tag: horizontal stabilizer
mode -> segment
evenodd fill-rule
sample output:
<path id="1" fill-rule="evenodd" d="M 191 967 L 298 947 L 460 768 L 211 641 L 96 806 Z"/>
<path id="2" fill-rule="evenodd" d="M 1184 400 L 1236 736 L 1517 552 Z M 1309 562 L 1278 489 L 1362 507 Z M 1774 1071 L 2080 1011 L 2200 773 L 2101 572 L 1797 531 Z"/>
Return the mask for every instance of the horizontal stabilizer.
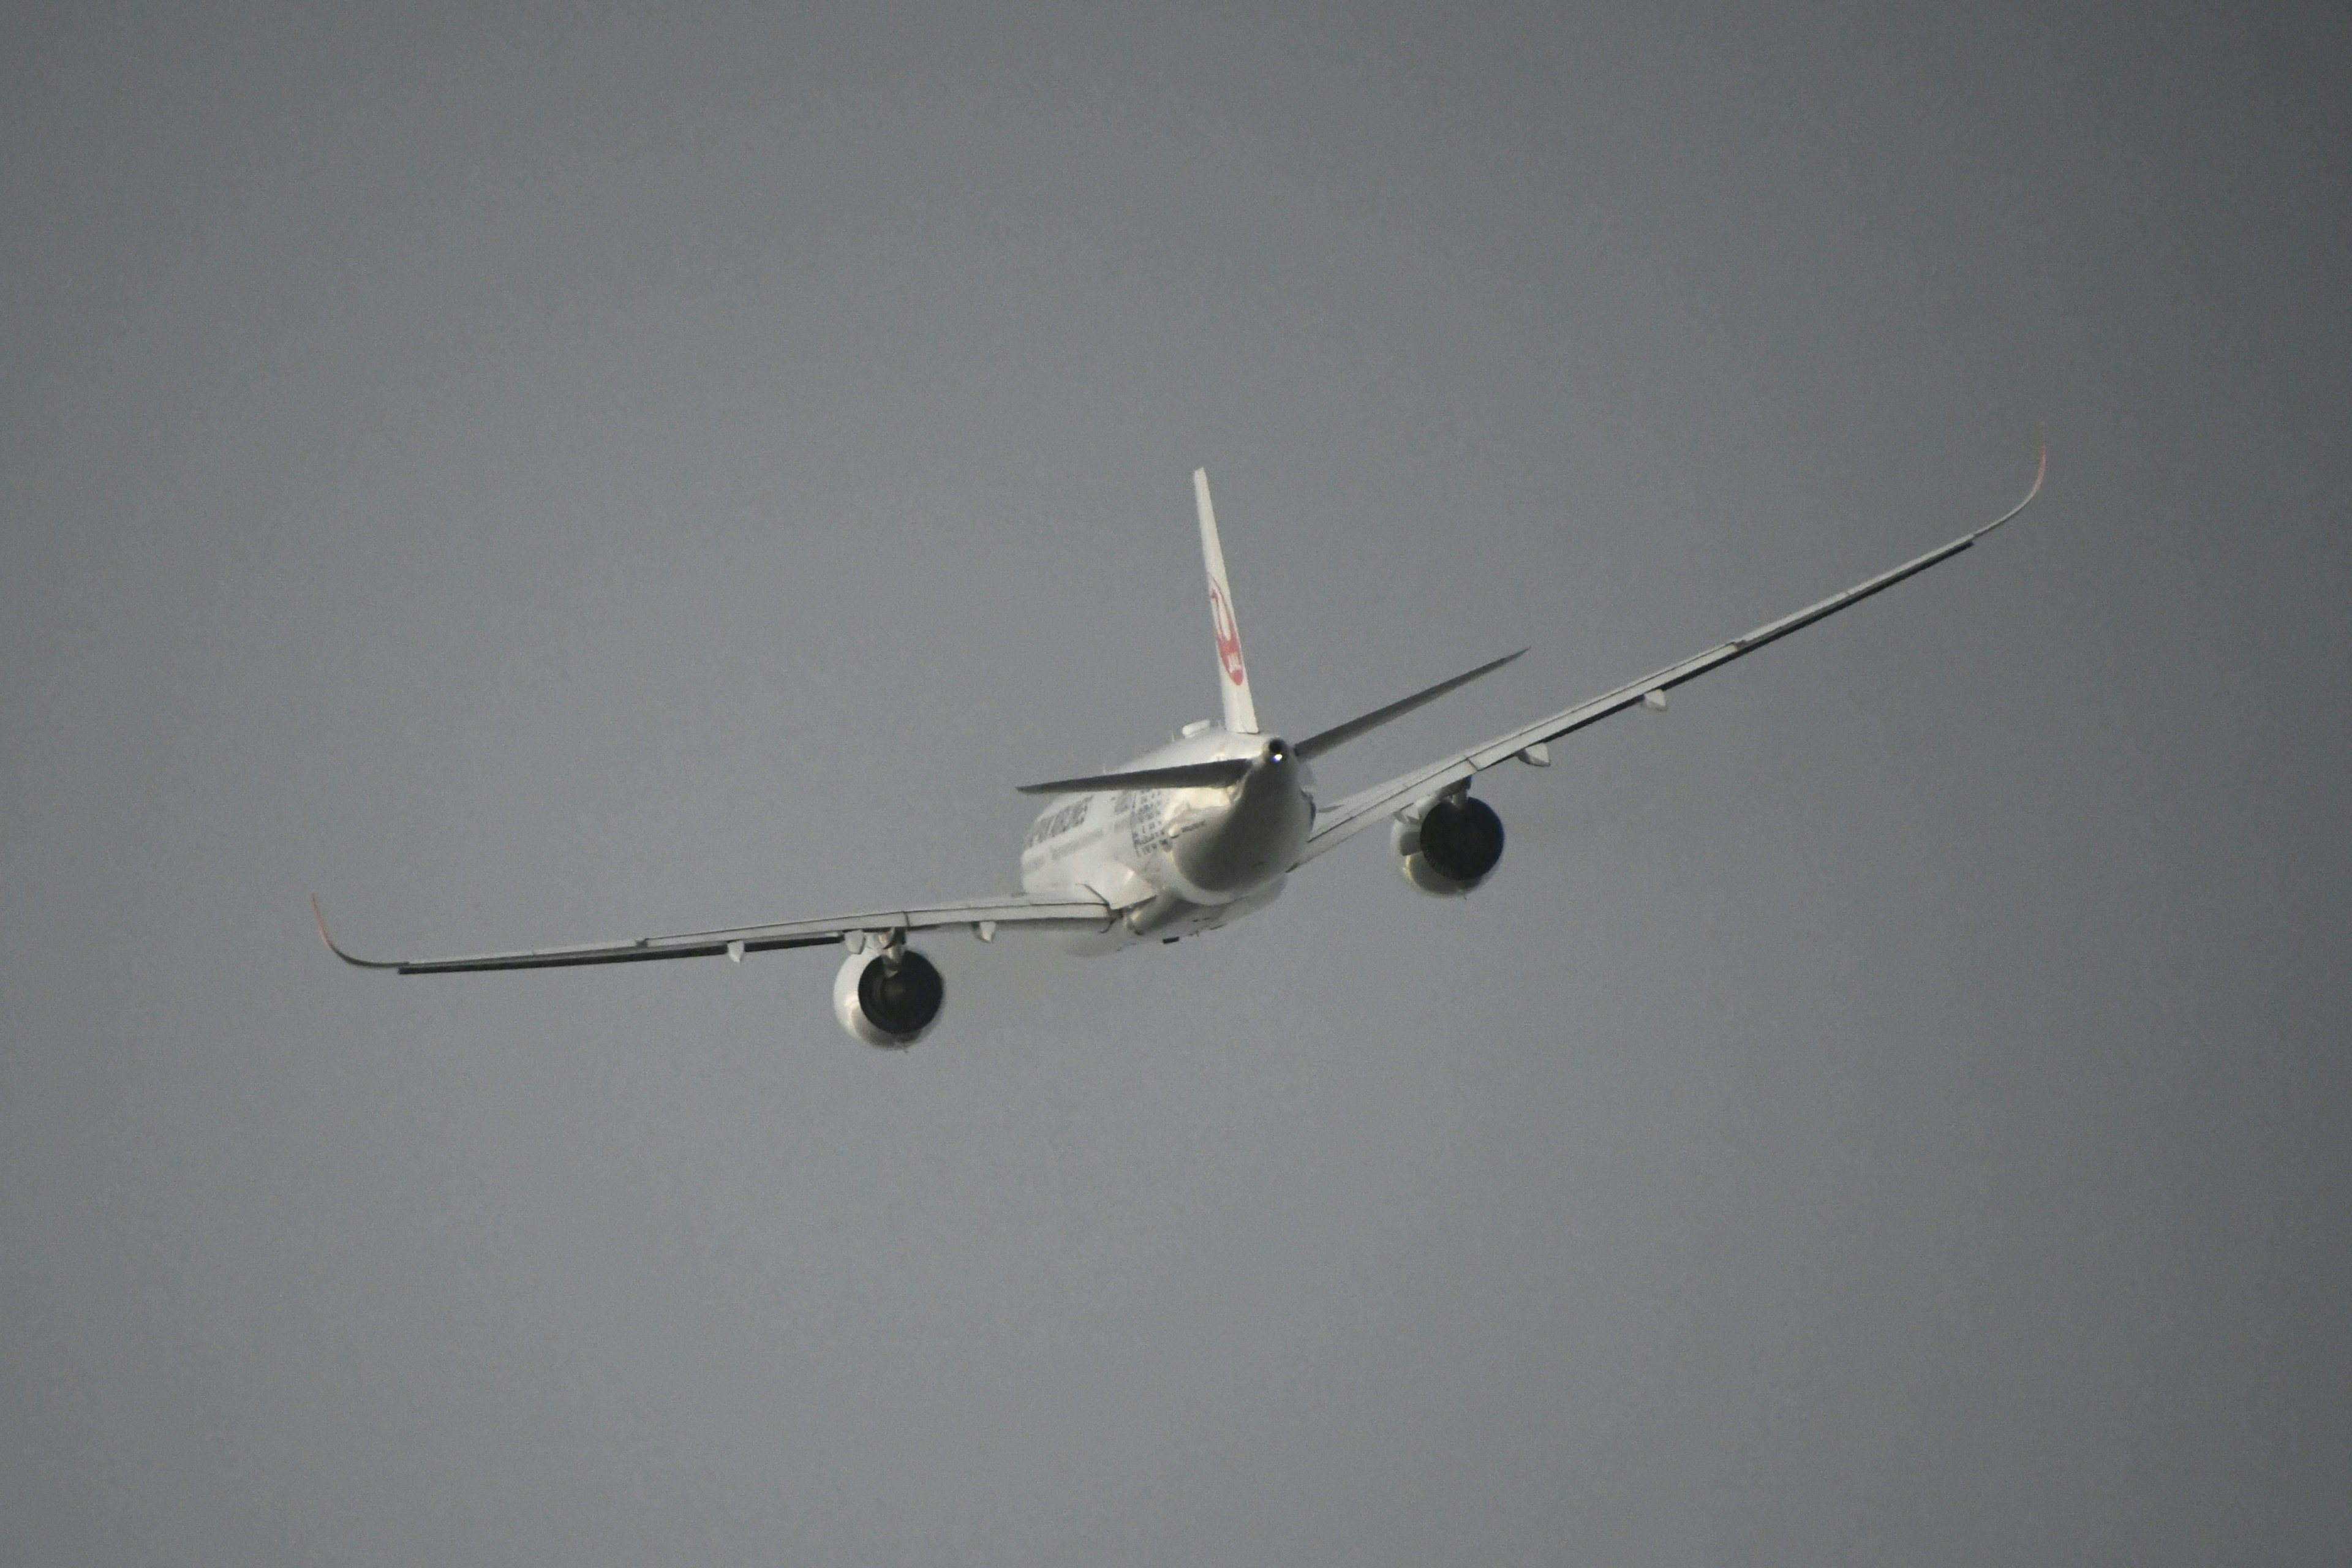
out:
<path id="1" fill-rule="evenodd" d="M 1527 649 L 1522 649 L 1451 679 L 1415 694 L 1310 737 L 1294 748 L 1300 758 L 1310 761 L 1316 757 L 1417 709 L 1519 658 Z"/>
<path id="2" fill-rule="evenodd" d="M 1164 788 L 1226 787 L 1240 782 L 1251 766 L 1248 759 L 1226 759 L 1156 768 L 1078 777 L 1019 786 L 1019 793 L 1029 795 L 1050 795 Z"/>

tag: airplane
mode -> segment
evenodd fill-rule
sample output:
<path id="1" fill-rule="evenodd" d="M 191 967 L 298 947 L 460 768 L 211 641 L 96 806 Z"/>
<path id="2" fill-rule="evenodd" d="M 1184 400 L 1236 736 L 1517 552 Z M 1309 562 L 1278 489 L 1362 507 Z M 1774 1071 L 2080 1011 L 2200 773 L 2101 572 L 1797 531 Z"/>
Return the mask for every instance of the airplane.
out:
<path id="1" fill-rule="evenodd" d="M 852 1038 L 885 1049 L 905 1049 L 937 1026 L 946 993 L 938 967 L 908 938 L 962 927 L 988 943 L 1003 929 L 1055 933 L 1070 952 L 1093 955 L 1201 934 L 1265 908 L 1282 893 L 1289 875 L 1384 817 L 1403 879 L 1423 893 L 1460 898 L 1485 882 L 1500 860 L 1505 835 L 1498 815 L 1469 791 L 1475 775 L 1511 761 L 1549 767 L 1550 744 L 1620 711 L 1665 710 L 1668 692 L 1963 552 L 2025 510 L 2040 493 L 2048 464 L 2045 446 L 2030 490 L 2002 516 L 1935 550 L 1733 639 L 1369 788 L 1325 804 L 1317 795 L 1310 764 L 1339 747 L 1510 663 L 1524 648 L 1295 742 L 1265 732 L 1257 717 L 1205 469 L 1192 476 L 1215 644 L 1223 720 L 1189 722 L 1167 743 L 1111 772 L 1019 786 L 1022 794 L 1051 797 L 1022 843 L 1018 894 L 591 944 L 419 960 L 364 960 L 337 945 L 313 897 L 320 940 L 348 965 L 409 975 L 568 967 L 746 954 L 840 943 L 848 951 L 832 986 L 835 1016 Z"/>

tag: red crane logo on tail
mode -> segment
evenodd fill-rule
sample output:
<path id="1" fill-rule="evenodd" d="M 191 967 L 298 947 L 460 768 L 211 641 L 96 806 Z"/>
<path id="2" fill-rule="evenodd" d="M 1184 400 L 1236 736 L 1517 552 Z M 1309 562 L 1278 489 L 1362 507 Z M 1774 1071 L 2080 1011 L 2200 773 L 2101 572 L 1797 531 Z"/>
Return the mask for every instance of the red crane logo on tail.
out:
<path id="1" fill-rule="evenodd" d="M 1233 616 L 1220 585 L 1213 578 L 1209 585 L 1212 603 L 1213 621 L 1221 668 L 1228 679 L 1236 687 L 1244 683 L 1245 674 L 1240 644 Z"/>

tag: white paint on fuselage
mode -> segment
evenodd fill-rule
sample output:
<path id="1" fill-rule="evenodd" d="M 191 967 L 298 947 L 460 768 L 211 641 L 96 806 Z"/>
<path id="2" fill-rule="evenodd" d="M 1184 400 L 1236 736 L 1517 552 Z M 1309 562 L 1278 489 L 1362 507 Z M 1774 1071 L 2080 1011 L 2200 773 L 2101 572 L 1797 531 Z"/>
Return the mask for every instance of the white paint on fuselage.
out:
<path id="1" fill-rule="evenodd" d="M 1078 933 L 1067 942 L 1073 952 L 1097 953 L 1212 929 L 1272 902 L 1304 847 L 1313 816 L 1311 772 L 1285 746 L 1278 761 L 1272 754 L 1276 742 L 1264 734 L 1235 734 L 1212 723 L 1121 765 L 1122 772 L 1231 758 L 1253 760 L 1252 773 L 1234 786 L 1110 792 L 1057 796 L 1037 817 L 1023 847 L 1021 868 L 1024 891 L 1039 896 L 1066 895 L 1076 889 L 1103 899 L 1122 913 L 1107 931 Z"/>

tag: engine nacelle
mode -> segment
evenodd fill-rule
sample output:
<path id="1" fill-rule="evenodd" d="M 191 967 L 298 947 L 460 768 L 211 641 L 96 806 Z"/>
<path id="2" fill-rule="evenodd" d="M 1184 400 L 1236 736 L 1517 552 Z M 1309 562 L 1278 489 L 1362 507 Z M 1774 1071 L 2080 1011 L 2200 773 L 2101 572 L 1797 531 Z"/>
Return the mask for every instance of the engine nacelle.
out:
<path id="1" fill-rule="evenodd" d="M 1504 846 L 1504 827 L 1497 815 L 1484 802 L 1465 795 L 1443 796 L 1417 805 L 1391 825 L 1391 850 L 1400 857 L 1402 874 L 1417 889 L 1437 896 L 1461 896 L 1479 885 L 1498 863 Z"/>
<path id="2" fill-rule="evenodd" d="M 889 953 L 869 950 L 850 955 L 837 973 L 833 990 L 834 1011 L 845 1030 L 861 1042 L 886 1049 L 904 1049 L 921 1038 L 935 1025 L 943 1005 L 944 985 L 939 971 L 920 952 L 901 948 L 894 963 Z"/>

